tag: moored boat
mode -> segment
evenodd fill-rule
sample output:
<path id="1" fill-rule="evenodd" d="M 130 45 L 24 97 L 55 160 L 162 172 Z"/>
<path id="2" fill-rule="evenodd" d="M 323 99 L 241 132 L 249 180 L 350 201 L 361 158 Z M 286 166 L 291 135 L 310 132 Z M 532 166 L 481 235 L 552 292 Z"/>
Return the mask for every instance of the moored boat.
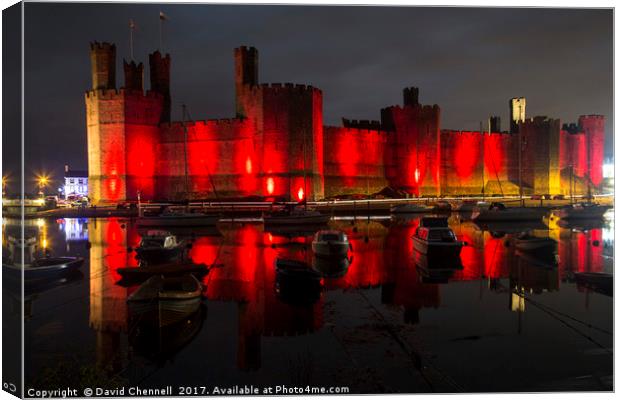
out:
<path id="1" fill-rule="evenodd" d="M 575 281 L 578 286 L 586 287 L 594 290 L 601 293 L 609 296 L 613 296 L 613 274 L 601 272 L 575 272 L 574 275 Z"/>
<path id="2" fill-rule="evenodd" d="M 135 267 L 123 267 L 116 270 L 121 277 L 122 278 L 121 283 L 143 282 L 151 277 L 162 275 L 166 277 L 181 276 L 179 275 L 192 274 L 199 278 L 207 274 L 210 269 L 204 264 L 196 264 L 188 262 L 184 263 L 172 263 L 156 265 Z"/>
<path id="3" fill-rule="evenodd" d="M 177 241 L 177 238 L 169 232 L 158 230 L 151 230 L 141 237 L 140 245 L 136 248 L 137 258 L 148 263 L 161 263 L 177 259 L 183 252 L 185 248 L 185 245 L 184 241 Z"/>
<path id="4" fill-rule="evenodd" d="M 353 257 L 347 258 L 348 257 L 338 258 L 331 258 L 319 257 L 315 256 L 312 260 L 312 268 L 317 271 L 321 273 L 323 277 L 330 278 L 339 278 L 345 275 L 348 271 L 349 267 L 353 261 Z"/>
<path id="5" fill-rule="evenodd" d="M 441 257 L 450 259 L 459 257 L 461 249 L 464 244 L 462 241 L 457 240 L 456 236 L 452 230 L 448 225 L 447 217 L 428 217 L 421 220 L 419 226 L 412 237 L 414 249 L 420 253 L 434 258 Z"/>
<path id="6" fill-rule="evenodd" d="M 476 222 L 510 221 L 539 221 L 548 212 L 548 208 L 538 207 L 506 207 L 503 203 L 495 202 L 488 206 L 476 206 L 472 214 L 472 219 Z"/>
<path id="7" fill-rule="evenodd" d="M 322 214 L 321 212 L 300 207 L 288 207 L 281 211 L 276 211 L 263 214 L 263 221 L 266 226 L 279 226 L 312 225 L 324 225 L 328 223 L 331 218 L 331 216 L 327 214 Z"/>
<path id="8" fill-rule="evenodd" d="M 515 246 L 518 250 L 525 251 L 555 251 L 557 248 L 557 242 L 551 238 L 547 237 L 540 237 L 534 236 L 526 232 L 524 232 L 516 237 L 515 242 Z"/>
<path id="9" fill-rule="evenodd" d="M 602 219 L 605 213 L 613 207 L 610 206 L 597 204 L 595 203 L 583 202 L 569 205 L 553 210 L 553 214 L 559 218 L 564 220 L 579 219 Z"/>
<path id="10" fill-rule="evenodd" d="M 345 258 L 346 257 L 351 246 L 347 236 L 344 232 L 335 230 L 319 230 L 314 236 L 312 247 L 313 253 L 318 256 L 323 257 Z"/>
<path id="11" fill-rule="evenodd" d="M 483 207 L 488 204 L 487 203 L 478 201 L 476 200 L 463 200 L 454 210 L 460 213 L 469 213 L 473 212 L 474 208 L 478 206 L 479 207 Z"/>
<path id="12" fill-rule="evenodd" d="M 320 297 L 322 289 L 322 274 L 310 267 L 307 263 L 295 260 L 278 258 L 275 263 L 276 269 L 275 293 L 283 302 L 294 304 L 312 304 L 317 301 Z"/>
<path id="13" fill-rule="evenodd" d="M 144 315 L 147 319 L 151 313 L 153 317 L 158 318 L 162 326 L 169 325 L 183 319 L 197 311 L 200 306 L 202 299 L 202 285 L 193 274 L 184 274 L 186 275 L 175 277 L 168 277 L 160 275 L 151 277 L 145 282 L 132 294 L 127 299 L 131 313 Z"/>
<path id="14" fill-rule="evenodd" d="M 25 264 L 7 264 L 3 263 L 3 271 L 13 278 L 21 279 L 23 273 L 24 280 L 52 279 L 59 278 L 69 274 L 79 269 L 85 260 L 81 257 L 45 257 L 36 259 L 29 263 Z"/>
<path id="15" fill-rule="evenodd" d="M 142 216 L 138 218 L 137 223 L 138 227 L 188 227 L 193 226 L 197 227 L 208 226 L 214 226 L 220 218 L 219 215 L 196 212 L 190 212 L 172 211 L 168 210 L 161 214 L 156 216 Z"/>
<path id="16" fill-rule="evenodd" d="M 390 214 L 410 214 L 429 213 L 433 212 L 433 207 L 421 204 L 413 203 L 402 204 L 394 205 L 390 207 Z"/>

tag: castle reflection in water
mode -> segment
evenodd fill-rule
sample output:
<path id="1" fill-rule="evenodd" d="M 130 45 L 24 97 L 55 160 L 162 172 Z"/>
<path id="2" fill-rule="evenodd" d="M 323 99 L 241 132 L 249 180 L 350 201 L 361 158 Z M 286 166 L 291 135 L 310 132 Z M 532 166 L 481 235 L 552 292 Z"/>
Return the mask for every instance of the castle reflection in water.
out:
<path id="1" fill-rule="evenodd" d="M 317 332 L 324 326 L 325 295 L 332 291 L 379 289 L 381 303 L 401 311 L 403 324 L 418 324 L 424 321 L 421 309 L 441 307 L 442 293 L 448 286 L 468 281 L 477 281 L 488 290 L 502 293 L 506 300 L 506 313 L 526 311 L 526 302 L 515 293 L 533 294 L 558 291 L 562 283 L 573 282 L 572 273 L 579 271 L 599 272 L 611 270 L 613 247 L 613 222 L 608 221 L 588 226 L 561 226 L 554 223 L 535 227 L 540 234 L 548 235 L 558 241 L 558 254 L 542 260 L 516 255 L 512 240 L 515 234 L 506 229 L 483 230 L 470 222 L 464 222 L 451 217 L 450 223 L 459 239 L 467 242 L 461 253 L 462 268 L 446 271 L 421 263 L 414 253 L 410 239 L 420 220 L 361 219 L 330 221 L 330 227 L 344 231 L 352 244 L 350 265 L 343 267 L 326 265 L 313 258 L 311 250 L 312 232 L 299 236 L 275 232 L 266 232 L 261 224 L 249 222 L 225 223 L 212 230 L 187 232 L 194 241 L 188 255 L 195 263 L 222 264 L 203 279 L 206 308 L 212 302 L 227 302 L 236 306 L 237 332 L 227 332 L 236 336 L 236 365 L 239 370 L 249 371 L 261 369 L 261 339 L 267 337 L 288 337 Z M 88 326 L 96 335 L 95 357 L 98 364 L 111 366 L 119 372 L 128 361 L 119 355 L 127 353 L 125 346 L 141 348 L 149 339 L 132 337 L 134 329 L 127 310 L 126 299 L 137 288 L 118 285 L 118 267 L 138 266 L 133 249 L 139 244 L 141 234 L 132 220 L 117 218 L 49 221 L 38 222 L 39 235 L 45 234 L 45 245 L 52 247 L 54 253 L 86 253 L 88 261 L 83 268 L 84 279 L 79 283 L 88 287 Z M 335 267 L 336 273 L 323 277 L 323 291 L 308 301 L 288 301 L 276 290 L 275 261 L 279 257 L 303 259 L 323 272 Z M 180 332 L 179 347 L 196 335 L 206 317 L 206 310 L 201 309 L 201 315 L 187 322 L 186 332 Z M 171 354 L 175 353 L 174 333 L 158 332 L 171 348 L 158 350 Z M 26 307 L 27 313 L 31 310 L 36 314 L 36 308 Z M 33 343 L 31 351 L 37 350 Z"/>

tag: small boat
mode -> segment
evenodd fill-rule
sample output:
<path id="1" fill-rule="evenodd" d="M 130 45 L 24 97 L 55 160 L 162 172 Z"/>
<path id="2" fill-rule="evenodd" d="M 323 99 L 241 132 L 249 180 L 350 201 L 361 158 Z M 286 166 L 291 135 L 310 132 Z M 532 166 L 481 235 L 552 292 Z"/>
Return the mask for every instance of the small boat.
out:
<path id="1" fill-rule="evenodd" d="M 79 269 L 83 263 L 85 258 L 79 257 L 46 257 L 35 259 L 27 264 L 3 264 L 3 272 L 12 278 L 21 279 L 23 273 L 24 280 L 55 279 L 65 276 Z"/>
<path id="2" fill-rule="evenodd" d="M 196 212 L 187 212 L 167 210 L 161 214 L 156 216 L 142 216 L 137 219 L 137 226 L 142 227 L 191 227 L 214 226 L 220 218 L 220 216 L 215 214 L 208 214 Z"/>
<path id="3" fill-rule="evenodd" d="M 429 213 L 433 212 L 433 207 L 425 205 L 414 203 L 408 203 L 402 204 L 394 205 L 390 207 L 390 214 L 412 214 L 425 213 Z"/>
<path id="4" fill-rule="evenodd" d="M 276 273 L 275 290 L 276 294 L 283 302 L 291 304 L 314 304 L 320 297 L 322 289 L 322 274 L 310 267 L 307 263 L 295 260 L 278 258 L 275 263 L 276 265 Z"/>
<path id="5" fill-rule="evenodd" d="M 609 296 L 613 296 L 613 274 L 601 272 L 575 272 L 574 275 L 575 281 L 578 286 L 586 287 L 594 290 L 598 292 Z"/>
<path id="6" fill-rule="evenodd" d="M 198 310 L 202 301 L 202 285 L 193 274 L 186 274 L 182 276 L 174 277 L 160 275 L 151 277 L 145 282 L 133 293 L 126 299 L 132 314 L 140 314 L 146 319 L 152 317 L 157 319 L 160 326 L 165 326 L 173 324 L 185 318 Z"/>
<path id="7" fill-rule="evenodd" d="M 516 249 L 515 254 L 529 265 L 536 267 L 547 269 L 552 269 L 557 268 L 559 263 L 559 259 L 558 255 L 554 252 L 541 252 L 524 251 Z"/>
<path id="8" fill-rule="evenodd" d="M 263 214 L 263 221 L 266 226 L 316 225 L 326 225 L 332 217 L 327 214 L 323 214 L 318 211 L 306 209 L 305 207 L 293 207 L 287 206 L 284 210 L 271 212 Z"/>
<path id="9" fill-rule="evenodd" d="M 474 200 L 464 200 L 456 207 L 455 211 L 459 213 L 460 214 L 471 214 L 474 210 L 476 207 L 485 208 L 483 207 L 488 207 L 488 203 L 480 201 Z"/>
<path id="10" fill-rule="evenodd" d="M 542 217 L 548 212 L 548 208 L 538 207 L 506 207 L 503 203 L 493 202 L 488 207 L 484 206 L 476 207 L 475 208 L 472 214 L 472 220 L 476 222 L 510 221 L 535 221 L 542 220 Z"/>
<path id="11" fill-rule="evenodd" d="M 148 263 L 160 263 L 170 261 L 179 257 L 183 252 L 185 248 L 185 244 L 183 241 L 178 242 L 176 237 L 169 232 L 158 230 L 151 230 L 141 237 L 140 245 L 136 248 L 137 258 Z"/>
<path id="12" fill-rule="evenodd" d="M 540 237 L 534 236 L 526 232 L 524 232 L 516 237 L 515 241 L 515 245 L 516 249 L 523 251 L 555 251 L 557 248 L 557 242 L 549 237 Z"/>
<path id="13" fill-rule="evenodd" d="M 308 280 L 319 280 L 323 277 L 321 274 L 313 269 L 305 262 L 289 259 L 278 258 L 275 263 L 277 276 L 281 278 L 301 281 Z"/>
<path id="14" fill-rule="evenodd" d="M 415 265 L 426 270 L 431 270 L 446 271 L 450 270 L 454 271 L 463 269 L 462 261 L 461 261 L 460 257 L 430 257 L 426 254 L 423 254 L 417 251 L 413 251 L 413 260 Z"/>
<path id="15" fill-rule="evenodd" d="M 419 226 L 412 237 L 414 248 L 417 251 L 430 257 L 458 258 L 461 250 L 464 244 L 462 241 L 457 240 L 456 236 L 452 230 L 448 225 L 447 217 L 429 217 L 422 219 Z"/>
<path id="16" fill-rule="evenodd" d="M 163 365 L 166 361 L 174 359 L 175 355 L 192 341 L 202 329 L 207 311 L 204 304 L 199 307 L 197 311 L 173 324 L 163 325 L 158 316 L 155 320 L 145 319 L 139 314 L 130 319 L 129 323 L 130 329 L 128 335 L 129 344 L 135 353 L 153 362 Z"/>
<path id="17" fill-rule="evenodd" d="M 185 263 L 173 263 L 147 266 L 118 268 L 117 272 L 121 277 L 122 279 L 120 283 L 142 282 L 154 276 L 158 276 L 162 275 L 166 277 L 170 277 L 179 276 L 187 274 L 191 274 L 199 278 L 207 274 L 210 269 L 204 264 L 196 264 L 187 262 Z"/>
<path id="18" fill-rule="evenodd" d="M 346 258 L 351 245 L 345 233 L 337 230 L 319 230 L 314 236 L 312 244 L 312 250 L 315 255 L 323 257 Z"/>
<path id="19" fill-rule="evenodd" d="M 613 207 L 609 206 L 586 202 L 567 205 L 558 209 L 553 210 L 553 214 L 559 218 L 564 220 L 579 219 L 602 219 L 604 214 Z"/>
<path id="20" fill-rule="evenodd" d="M 452 205 L 447 201 L 439 201 L 435 203 L 433 207 L 433 211 L 436 213 L 450 213 L 452 210 Z"/>
<path id="21" fill-rule="evenodd" d="M 353 261 L 353 257 L 347 258 L 348 257 L 338 258 L 327 258 L 314 256 L 312 260 L 312 268 L 317 271 L 321 273 L 323 277 L 330 278 L 339 278 L 344 276 L 348 271 L 349 267 Z"/>

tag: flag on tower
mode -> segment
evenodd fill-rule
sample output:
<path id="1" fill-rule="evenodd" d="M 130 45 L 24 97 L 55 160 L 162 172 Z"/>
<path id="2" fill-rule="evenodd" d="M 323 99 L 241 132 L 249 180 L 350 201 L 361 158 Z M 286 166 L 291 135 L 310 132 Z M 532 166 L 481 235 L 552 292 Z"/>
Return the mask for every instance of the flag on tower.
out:
<path id="1" fill-rule="evenodd" d="M 167 20 L 168 18 L 168 16 L 161 11 L 160 10 L 159 16 L 160 20 Z"/>
<path id="2" fill-rule="evenodd" d="M 131 30 L 132 28 L 132 30 L 136 28 L 134 27 L 136 27 L 134 22 L 133 19 L 130 19 L 129 22 L 129 26 Z"/>

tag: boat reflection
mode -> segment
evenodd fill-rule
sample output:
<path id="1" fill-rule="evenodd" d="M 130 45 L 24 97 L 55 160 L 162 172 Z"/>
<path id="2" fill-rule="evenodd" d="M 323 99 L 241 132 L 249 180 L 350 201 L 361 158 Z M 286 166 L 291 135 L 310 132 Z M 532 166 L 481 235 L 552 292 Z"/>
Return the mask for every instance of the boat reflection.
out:
<path id="1" fill-rule="evenodd" d="M 129 344 L 134 353 L 160 366 L 171 360 L 198 335 L 203 326 L 207 312 L 207 308 L 203 303 L 195 311 L 184 318 L 172 324 L 164 323 L 165 321 L 153 320 L 149 318 L 142 318 L 142 314 L 132 314 L 128 322 L 129 329 L 128 334 L 128 338 Z"/>

